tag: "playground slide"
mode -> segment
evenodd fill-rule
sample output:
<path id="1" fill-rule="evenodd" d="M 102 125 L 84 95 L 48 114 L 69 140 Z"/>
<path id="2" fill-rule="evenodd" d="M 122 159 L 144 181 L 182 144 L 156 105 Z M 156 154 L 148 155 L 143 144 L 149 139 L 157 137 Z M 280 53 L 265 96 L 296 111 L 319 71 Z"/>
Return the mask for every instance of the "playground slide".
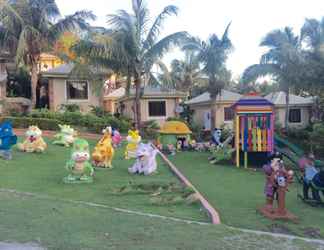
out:
<path id="1" fill-rule="evenodd" d="M 289 141 L 282 138 L 277 135 L 276 134 L 274 139 L 275 141 L 275 150 L 279 152 L 285 156 L 296 165 L 297 168 L 299 169 L 298 163 L 301 158 L 305 155 L 305 152 L 300 148 L 294 144 L 290 143 Z M 315 160 L 315 163 L 316 167 L 324 167 L 324 162 L 319 160 Z"/>

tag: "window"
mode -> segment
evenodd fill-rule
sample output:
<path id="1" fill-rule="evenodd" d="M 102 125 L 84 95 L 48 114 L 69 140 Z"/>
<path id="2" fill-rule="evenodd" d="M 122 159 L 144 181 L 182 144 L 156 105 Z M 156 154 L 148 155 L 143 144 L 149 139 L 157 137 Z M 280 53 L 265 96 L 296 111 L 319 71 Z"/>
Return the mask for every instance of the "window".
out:
<path id="1" fill-rule="evenodd" d="M 86 81 L 68 81 L 66 82 L 67 94 L 67 99 L 78 100 L 87 100 L 88 98 L 88 82 Z"/>
<path id="2" fill-rule="evenodd" d="M 301 121 L 301 109 L 290 109 L 289 112 L 289 122 L 292 123 L 300 123 Z"/>
<path id="3" fill-rule="evenodd" d="M 230 107 L 224 107 L 224 121 L 232 121 L 234 117 L 234 112 L 232 108 Z"/>
<path id="4" fill-rule="evenodd" d="M 152 101 L 148 103 L 149 107 L 149 116 L 152 117 L 162 117 L 166 116 L 166 102 L 164 101 Z"/>

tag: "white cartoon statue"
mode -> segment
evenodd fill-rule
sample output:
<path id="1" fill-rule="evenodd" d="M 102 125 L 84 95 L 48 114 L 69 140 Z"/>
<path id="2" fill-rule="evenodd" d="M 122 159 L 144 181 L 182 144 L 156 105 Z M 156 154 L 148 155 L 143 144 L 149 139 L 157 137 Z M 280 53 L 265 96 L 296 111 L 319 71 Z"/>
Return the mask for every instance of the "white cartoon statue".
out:
<path id="1" fill-rule="evenodd" d="M 141 143 L 138 147 L 136 153 L 137 160 L 136 161 L 132 167 L 128 169 L 129 173 L 134 174 L 140 174 L 149 175 L 153 173 L 157 170 L 157 166 L 156 157 L 158 150 L 154 149 L 151 144 L 145 144 Z"/>

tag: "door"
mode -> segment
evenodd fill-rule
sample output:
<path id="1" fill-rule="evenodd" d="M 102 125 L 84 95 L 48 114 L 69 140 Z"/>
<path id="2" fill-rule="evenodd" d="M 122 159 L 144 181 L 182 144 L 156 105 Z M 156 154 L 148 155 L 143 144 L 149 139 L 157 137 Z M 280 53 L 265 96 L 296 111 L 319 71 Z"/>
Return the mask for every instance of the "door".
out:
<path id="1" fill-rule="evenodd" d="M 207 130 L 211 130 L 211 112 L 209 111 L 205 111 L 204 114 L 204 129 Z"/>

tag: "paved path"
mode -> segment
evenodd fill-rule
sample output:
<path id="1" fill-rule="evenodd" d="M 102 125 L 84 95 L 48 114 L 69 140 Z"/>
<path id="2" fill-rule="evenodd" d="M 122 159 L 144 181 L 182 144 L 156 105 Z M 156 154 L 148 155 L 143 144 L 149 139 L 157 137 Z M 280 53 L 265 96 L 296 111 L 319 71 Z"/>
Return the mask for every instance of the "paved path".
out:
<path id="1" fill-rule="evenodd" d="M 22 244 L 18 243 L 0 242 L 0 250 L 44 250 L 46 249 L 34 243 L 28 243 Z"/>

